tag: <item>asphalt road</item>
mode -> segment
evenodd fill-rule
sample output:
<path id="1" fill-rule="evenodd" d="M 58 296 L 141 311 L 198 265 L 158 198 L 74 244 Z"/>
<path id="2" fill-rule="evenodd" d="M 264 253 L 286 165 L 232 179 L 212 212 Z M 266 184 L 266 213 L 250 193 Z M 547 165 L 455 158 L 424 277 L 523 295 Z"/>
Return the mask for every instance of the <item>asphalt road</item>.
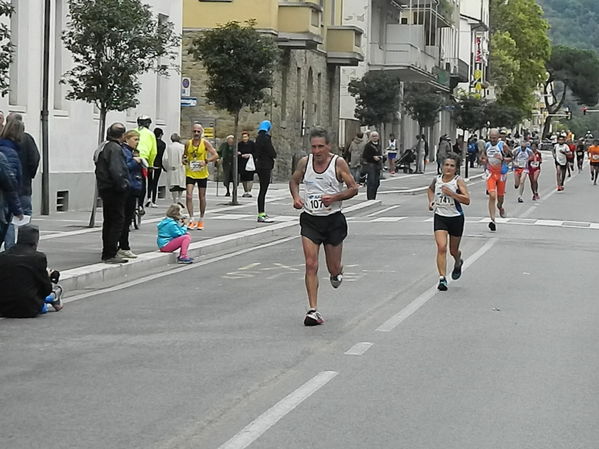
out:
<path id="1" fill-rule="evenodd" d="M 598 448 L 599 385 L 599 310 L 593 273 L 599 242 L 598 186 L 591 186 L 587 172 L 569 179 L 564 192 L 554 193 L 554 168 L 546 163 L 541 180 L 541 201 L 533 204 L 527 189 L 525 204 L 517 204 L 513 186 L 508 189 L 507 211 L 510 218 L 491 234 L 486 225 L 486 201 L 482 182 L 474 181 L 462 249 L 467 263 L 462 279 L 450 283 L 449 292 L 437 292 L 432 227 L 425 197 L 381 192 L 382 206 L 350 220 L 350 235 L 344 247 L 345 278 L 342 287 L 333 291 L 322 263 L 319 307 L 327 323 L 308 329 L 301 325 L 307 304 L 303 283 L 303 257 L 297 236 L 160 274 L 124 289 L 107 291 L 67 304 L 64 311 L 32 320 L 0 320 L 0 447 L 10 449 L 52 448 L 179 449 L 381 448 L 434 449 Z"/>

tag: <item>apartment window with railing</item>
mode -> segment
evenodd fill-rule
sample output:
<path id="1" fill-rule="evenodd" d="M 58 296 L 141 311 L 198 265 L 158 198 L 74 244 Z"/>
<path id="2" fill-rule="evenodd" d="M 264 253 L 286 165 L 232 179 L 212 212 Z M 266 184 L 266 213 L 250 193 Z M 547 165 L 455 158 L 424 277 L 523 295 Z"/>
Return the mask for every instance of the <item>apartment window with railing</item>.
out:
<path id="1" fill-rule="evenodd" d="M 9 104 L 13 106 L 25 106 L 27 101 L 28 63 L 28 39 L 27 20 L 28 14 L 26 2 L 15 0 L 11 0 L 14 11 L 10 19 L 11 41 L 14 46 L 13 59 L 9 71 Z"/>
<path id="2" fill-rule="evenodd" d="M 54 23 L 55 28 L 54 37 L 54 109 L 59 110 L 64 110 L 65 106 L 65 91 L 64 86 L 60 82 L 64 72 L 64 55 L 65 51 L 62 39 L 62 32 L 64 28 L 66 18 L 64 8 L 64 0 L 55 0 Z"/>

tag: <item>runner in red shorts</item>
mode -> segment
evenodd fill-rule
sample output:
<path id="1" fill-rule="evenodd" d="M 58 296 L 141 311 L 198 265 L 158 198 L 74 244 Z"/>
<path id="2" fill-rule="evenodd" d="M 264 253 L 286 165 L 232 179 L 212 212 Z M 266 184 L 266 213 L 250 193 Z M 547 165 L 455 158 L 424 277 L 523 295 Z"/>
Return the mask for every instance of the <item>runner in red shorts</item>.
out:
<path id="1" fill-rule="evenodd" d="M 538 187 L 538 179 L 541 173 L 542 155 L 538 148 L 537 142 L 533 143 L 531 148 L 533 153 L 531 158 L 528 163 L 528 173 L 531 185 L 531 189 L 533 193 L 533 200 L 539 200 Z"/>
<path id="2" fill-rule="evenodd" d="M 487 177 L 487 190 L 489 198 L 488 206 L 490 219 L 489 228 L 492 232 L 496 230 L 496 225 L 495 221 L 496 215 L 495 206 L 499 211 L 500 215 L 503 219 L 506 215 L 503 206 L 505 194 L 508 165 L 512 158 L 511 150 L 505 142 L 499 140 L 499 130 L 495 128 L 490 130 L 489 137 L 490 141 L 486 144 L 485 149 L 481 157 L 481 163 L 485 165 Z"/>
<path id="3" fill-rule="evenodd" d="M 523 202 L 522 196 L 524 191 L 525 183 L 529 170 L 529 161 L 531 160 L 533 153 L 529 147 L 527 141 L 523 141 L 521 145 L 513 151 L 514 178 L 515 188 L 519 190 L 518 202 L 521 203 Z"/>

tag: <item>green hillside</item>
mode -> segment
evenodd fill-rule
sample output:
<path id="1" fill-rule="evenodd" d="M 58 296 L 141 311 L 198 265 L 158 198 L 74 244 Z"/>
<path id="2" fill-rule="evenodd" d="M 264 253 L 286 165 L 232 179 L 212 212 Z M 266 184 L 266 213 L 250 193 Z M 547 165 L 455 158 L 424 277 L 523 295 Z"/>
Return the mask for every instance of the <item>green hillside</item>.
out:
<path id="1" fill-rule="evenodd" d="M 599 0 L 537 0 L 539 4 L 544 8 L 545 15 L 551 26 L 551 30 L 550 34 L 552 41 L 556 44 L 580 48 L 593 49 L 599 51 Z"/>

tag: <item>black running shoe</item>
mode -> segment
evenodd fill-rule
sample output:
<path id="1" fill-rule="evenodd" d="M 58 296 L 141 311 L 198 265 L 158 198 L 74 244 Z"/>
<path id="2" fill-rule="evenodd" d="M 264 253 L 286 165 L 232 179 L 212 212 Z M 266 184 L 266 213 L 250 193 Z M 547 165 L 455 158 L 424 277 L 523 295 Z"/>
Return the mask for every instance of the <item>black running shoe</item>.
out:
<path id="1" fill-rule="evenodd" d="M 464 261 L 461 259 L 460 258 L 459 264 L 456 264 L 451 274 L 452 279 L 455 280 L 459 279 L 461 276 L 462 272 L 462 268 Z"/>
<path id="2" fill-rule="evenodd" d="M 438 290 L 443 291 L 447 291 L 448 289 L 448 283 L 445 277 L 443 277 L 439 279 Z"/>
<path id="3" fill-rule="evenodd" d="M 320 325 L 324 323 L 324 320 L 321 314 L 315 309 L 310 309 L 307 313 L 304 320 L 304 325 L 307 326 L 315 326 Z"/>
<path id="4" fill-rule="evenodd" d="M 491 221 L 488 226 L 490 230 L 494 232 L 495 230 L 496 232 L 496 226 L 495 222 Z"/>

